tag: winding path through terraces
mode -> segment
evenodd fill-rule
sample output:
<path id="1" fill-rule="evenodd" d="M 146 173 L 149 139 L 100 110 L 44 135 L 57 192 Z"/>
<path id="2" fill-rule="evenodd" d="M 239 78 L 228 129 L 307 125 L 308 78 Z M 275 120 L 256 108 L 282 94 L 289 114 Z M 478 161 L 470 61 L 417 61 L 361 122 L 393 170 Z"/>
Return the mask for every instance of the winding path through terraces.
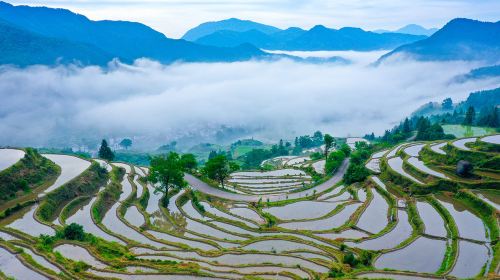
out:
<path id="1" fill-rule="evenodd" d="M 185 179 L 191 187 L 204 193 L 229 200 L 251 202 L 261 199 L 265 202 L 268 198 L 271 201 L 276 201 L 288 199 L 294 199 L 306 197 L 313 194 L 313 192 L 319 193 L 324 191 L 341 181 L 347 169 L 349 162 L 347 158 L 332 177 L 326 181 L 312 188 L 302 191 L 294 193 L 269 195 L 244 195 L 225 191 L 211 186 L 190 174 L 185 173 Z"/>

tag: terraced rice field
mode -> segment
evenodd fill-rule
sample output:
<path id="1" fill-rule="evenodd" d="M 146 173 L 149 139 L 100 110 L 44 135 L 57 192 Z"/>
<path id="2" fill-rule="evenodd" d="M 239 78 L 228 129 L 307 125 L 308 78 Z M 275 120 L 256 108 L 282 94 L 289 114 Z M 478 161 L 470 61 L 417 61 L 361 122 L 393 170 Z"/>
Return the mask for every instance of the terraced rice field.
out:
<path id="1" fill-rule="evenodd" d="M 342 177 L 348 167 L 346 161 L 334 176 L 315 184 L 311 176 L 296 166 L 266 172 L 246 171 L 232 173 L 226 184 L 231 187 L 225 190 L 210 186 L 193 176 L 185 176 L 190 185 L 187 189 L 170 191 L 166 199 L 142 179 L 149 172 L 146 168 L 120 163 L 97 162 L 108 171 L 116 175 L 122 167 L 122 177 L 109 177 L 106 184 L 79 200 L 77 196 L 62 202 L 54 219 L 45 219 L 41 216 L 44 204 L 58 189 L 64 189 L 92 170 L 92 162 L 71 156 L 44 155 L 61 167 L 61 175 L 37 200 L 2 219 L 0 225 L 0 279 L 6 276 L 18 279 L 173 279 L 326 279 L 340 270 L 347 279 L 364 278 L 415 279 L 488 277 L 494 279 L 498 277 L 498 207 L 500 199 L 497 179 L 487 174 L 498 174 L 499 170 L 490 167 L 485 172 L 479 166 L 471 178 L 460 178 L 453 173 L 453 162 L 439 158 L 463 152 L 462 143 L 470 140 L 453 140 L 448 143 L 432 142 L 405 144 L 374 153 L 367 163 L 377 164 L 368 180 L 351 185 L 342 184 Z M 56 232 L 73 223 L 82 225 L 85 232 L 92 234 L 91 240 L 78 241 L 57 237 Z M 499 156 L 493 152 L 480 150 L 482 146 L 470 142 L 467 153 L 484 158 Z M 351 254 L 358 260 L 365 258 L 366 264 L 351 264 L 345 257 Z M 0 157 L 7 169 L 12 165 L 12 157 Z M 474 139 L 492 144 L 496 137 Z M 119 188 L 117 194 L 110 191 L 115 187 Z M 473 191 L 467 190 L 468 186 L 474 186 Z"/>

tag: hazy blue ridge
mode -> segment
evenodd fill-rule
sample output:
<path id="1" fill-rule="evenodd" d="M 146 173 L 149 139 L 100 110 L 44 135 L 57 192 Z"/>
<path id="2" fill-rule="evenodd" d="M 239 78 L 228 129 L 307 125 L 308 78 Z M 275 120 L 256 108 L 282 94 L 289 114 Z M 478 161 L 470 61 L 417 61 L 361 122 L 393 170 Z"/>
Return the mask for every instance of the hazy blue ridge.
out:
<path id="1" fill-rule="evenodd" d="M 186 32 L 182 39 L 189 41 L 195 41 L 202 37 L 206 36 L 219 31 L 225 31 L 246 32 L 252 30 L 256 30 L 265 34 L 269 34 L 281 31 L 280 29 L 272 26 L 259 23 L 247 20 L 242 20 L 234 18 L 219 21 L 202 23 L 196 27 L 191 29 Z"/>
<path id="2" fill-rule="evenodd" d="M 43 7 L 13 6 L 4 2 L 0 2 L 0 19 L 5 21 L 23 30 L 45 38 L 89 45 L 123 61 L 129 63 L 136 59 L 145 57 L 165 63 L 176 61 L 201 61 L 205 62 L 218 61 L 224 62 L 246 60 L 267 55 L 258 49 L 247 44 L 236 46 L 232 48 L 221 48 L 210 46 L 203 46 L 183 40 L 177 40 L 171 39 L 147 26 L 139 23 L 123 21 L 92 21 L 83 16 L 64 9 L 55 9 Z M 37 60 L 29 57 L 22 57 L 27 54 L 21 51 L 30 47 L 22 45 L 23 40 L 16 40 L 20 51 L 16 53 L 14 48 L 9 55 L 13 57 L 18 57 L 27 62 Z M 59 51 L 64 54 L 74 53 L 74 59 L 86 56 L 78 54 L 78 49 L 73 51 L 65 50 L 61 45 Z M 38 43 L 40 48 L 44 48 L 43 41 L 39 39 Z M 13 45 L 6 36 L 4 43 Z M 92 58 L 87 62 L 94 63 Z"/>
<path id="3" fill-rule="evenodd" d="M 377 33 L 398 33 L 414 35 L 419 35 L 430 36 L 432 35 L 440 29 L 436 28 L 430 28 L 428 29 L 416 24 L 409 24 L 405 26 L 396 30 L 389 30 L 381 29 L 375 30 L 372 32 Z"/>
<path id="4" fill-rule="evenodd" d="M 374 50 L 393 49 L 399 46 L 427 38 L 422 36 L 394 33 L 388 33 L 380 34 L 363 30 L 359 28 L 346 27 L 337 30 L 318 25 L 306 31 L 299 28 L 291 28 L 271 33 L 265 33 L 256 29 L 247 30 L 243 32 L 227 30 L 219 30 L 208 35 L 199 38 L 195 42 L 205 45 L 209 45 L 221 47 L 233 47 L 243 43 L 250 43 L 262 49 L 277 50 L 302 51 L 333 50 L 348 50 L 367 51 Z"/>
<path id="5" fill-rule="evenodd" d="M 34 64 L 43 64 L 47 65 L 72 63 L 89 65 L 87 64 L 104 65 L 114 57 L 92 45 L 82 44 L 60 39 L 43 37 L 31 32 L 20 29 L 7 22 L 0 20 L 0 64 L 10 64 L 23 67 Z"/>
<path id="6" fill-rule="evenodd" d="M 467 80 L 481 79 L 485 78 L 498 77 L 500 76 L 500 65 L 495 65 L 491 66 L 488 66 L 475 69 L 472 70 L 468 73 L 457 78 L 458 81 L 463 82 Z"/>
<path id="7" fill-rule="evenodd" d="M 406 54 L 418 60 L 427 61 L 439 60 L 437 61 L 462 60 L 469 61 L 478 60 L 497 64 L 500 60 L 500 22 L 484 22 L 467 19 L 454 19 L 445 25 L 445 26 L 430 37 L 420 41 L 402 46 L 381 57 L 381 61 L 398 54 Z"/>

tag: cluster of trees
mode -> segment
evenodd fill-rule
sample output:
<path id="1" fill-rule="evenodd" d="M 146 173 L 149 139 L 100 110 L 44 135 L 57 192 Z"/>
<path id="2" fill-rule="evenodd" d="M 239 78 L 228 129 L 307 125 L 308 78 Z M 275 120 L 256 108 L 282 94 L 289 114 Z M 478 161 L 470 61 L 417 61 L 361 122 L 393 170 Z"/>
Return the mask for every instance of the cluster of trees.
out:
<path id="1" fill-rule="evenodd" d="M 324 143 L 324 137 L 322 132 L 320 131 L 316 131 L 312 136 L 306 135 L 300 136 L 295 138 L 294 143 L 294 147 L 292 153 L 295 155 L 300 154 L 301 150 L 308 149 L 320 146 Z"/>
<path id="2" fill-rule="evenodd" d="M 347 144 L 343 144 L 340 148 L 339 150 L 329 153 L 329 154 L 326 160 L 325 167 L 326 174 L 330 174 L 336 171 L 341 165 L 345 158 L 349 156 L 351 152 L 350 148 Z"/>
<path id="3" fill-rule="evenodd" d="M 464 109 L 459 109 L 455 110 L 451 113 L 449 112 L 442 114 L 434 115 L 429 117 L 431 122 L 435 123 L 446 124 L 455 124 L 485 126 L 487 127 L 498 128 L 500 127 L 500 112 L 497 106 L 493 105 L 487 105 L 489 106 L 484 106 L 477 110 L 477 108 L 473 106 L 468 106 L 466 110 Z"/>
<path id="4" fill-rule="evenodd" d="M 355 182 L 360 182 L 366 179 L 371 173 L 365 168 L 364 162 L 370 157 L 372 146 L 364 142 L 356 142 L 355 147 L 357 148 L 351 153 L 350 158 L 350 164 L 343 178 L 346 184 L 351 184 Z"/>
<path id="5" fill-rule="evenodd" d="M 415 140 L 420 141 L 428 141 L 444 139 L 452 139 L 455 137 L 449 134 L 445 134 L 443 129 L 441 125 L 437 123 L 431 124 L 429 119 L 424 117 L 420 117 L 417 122 L 417 132 Z"/>
<path id="6" fill-rule="evenodd" d="M 394 144 L 399 142 L 404 141 L 414 136 L 413 131 L 417 131 L 415 136 L 415 140 L 433 140 L 450 139 L 454 136 L 445 134 L 443 128 L 438 122 L 432 121 L 432 118 L 425 117 L 421 116 L 420 117 L 414 116 L 410 118 L 405 118 L 405 120 L 390 130 L 386 130 L 383 136 L 378 138 L 373 134 L 365 135 L 365 139 L 372 141 L 377 141 L 385 142 L 390 144 Z"/>
<path id="7" fill-rule="evenodd" d="M 377 140 L 393 144 L 402 141 L 406 140 L 412 136 L 412 132 L 416 127 L 417 120 L 416 116 L 411 118 L 405 118 L 405 120 L 390 130 L 386 130 L 383 136 L 378 138 L 373 134 L 367 135 L 366 134 L 364 138 L 368 140 L 373 141 Z"/>
<path id="8" fill-rule="evenodd" d="M 242 156 L 237 159 L 243 163 L 243 167 L 248 169 L 261 167 L 259 166 L 264 160 L 269 159 L 275 157 L 289 155 L 291 148 L 291 143 L 287 142 L 286 143 L 281 139 L 278 144 L 273 144 L 270 150 L 264 149 L 254 149 Z"/>

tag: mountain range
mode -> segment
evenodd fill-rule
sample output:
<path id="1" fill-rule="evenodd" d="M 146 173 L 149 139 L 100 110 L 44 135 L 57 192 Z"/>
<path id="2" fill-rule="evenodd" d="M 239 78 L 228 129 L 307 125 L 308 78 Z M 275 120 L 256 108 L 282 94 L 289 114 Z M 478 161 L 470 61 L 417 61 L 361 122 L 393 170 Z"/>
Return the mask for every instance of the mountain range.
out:
<path id="1" fill-rule="evenodd" d="M 0 17 L 2 29 L 7 32 L 0 32 L 2 63 L 22 65 L 33 64 L 52 64 L 56 62 L 62 62 L 78 60 L 85 64 L 94 64 L 101 65 L 110 58 L 118 58 L 124 62 L 130 63 L 136 59 L 146 57 L 165 63 L 181 60 L 186 61 L 229 61 L 246 60 L 256 57 L 270 56 L 250 44 L 241 45 L 231 48 L 222 48 L 201 45 L 183 40 L 177 40 L 168 38 L 163 34 L 141 23 L 122 21 L 93 21 L 83 16 L 64 9 L 55 9 L 43 7 L 15 6 L 0 1 Z"/>
<path id="2" fill-rule="evenodd" d="M 372 32 L 379 33 L 400 33 L 404 34 L 417 35 L 430 36 L 434 34 L 434 33 L 440 29 L 436 28 L 431 28 L 427 29 L 419 25 L 415 24 L 408 24 L 408 25 L 393 31 L 381 29 L 375 30 Z"/>
<path id="3" fill-rule="evenodd" d="M 308 51 L 331 50 L 348 50 L 365 51 L 387 49 L 395 49 L 378 60 L 383 61 L 390 57 L 402 54 L 420 60 L 483 60 L 489 65 L 500 64 L 500 22 L 483 22 L 467 19 L 454 19 L 429 37 L 398 33 L 377 33 L 351 27 L 333 29 L 318 25 L 309 30 L 293 27 L 284 30 L 268 25 L 233 18 L 225 21 L 204 23 L 186 33 L 183 39 L 172 39 L 157 31 L 141 23 L 109 20 L 94 21 L 68 10 L 42 7 L 16 6 L 0 1 L 0 64 L 12 64 L 22 66 L 37 64 L 51 65 L 72 63 L 84 65 L 105 65 L 115 57 L 126 63 L 131 63 L 138 58 L 147 58 L 164 63 L 170 63 L 175 61 L 222 62 L 241 61 L 253 59 L 262 59 L 271 60 L 285 57 L 301 61 L 316 63 L 349 63 L 344 59 L 338 57 L 323 59 L 301 59 L 289 56 L 272 54 L 261 50 L 303 50 Z M 489 68 L 478 74 L 497 74 L 498 68 Z"/>
<path id="4" fill-rule="evenodd" d="M 441 29 L 428 38 L 417 42 L 401 46 L 380 58 L 379 62 L 398 55 L 407 55 L 417 60 L 426 61 L 448 61 L 452 60 L 483 61 L 491 64 L 500 62 L 500 22 L 484 22 L 467 19 L 460 18 L 452 20 Z"/>
<path id="5" fill-rule="evenodd" d="M 261 49 L 274 50 L 301 51 L 334 50 L 352 50 L 365 51 L 374 50 L 393 49 L 404 44 L 411 43 L 426 38 L 426 36 L 394 33 L 386 33 L 380 34 L 363 30 L 359 28 L 345 27 L 337 30 L 318 25 L 307 31 L 297 27 L 292 27 L 285 30 L 251 21 L 247 21 L 231 18 L 231 19 L 215 22 L 210 22 L 204 23 L 188 31 L 182 38 L 200 44 L 221 47 L 233 47 L 245 43 L 249 43 Z"/>

